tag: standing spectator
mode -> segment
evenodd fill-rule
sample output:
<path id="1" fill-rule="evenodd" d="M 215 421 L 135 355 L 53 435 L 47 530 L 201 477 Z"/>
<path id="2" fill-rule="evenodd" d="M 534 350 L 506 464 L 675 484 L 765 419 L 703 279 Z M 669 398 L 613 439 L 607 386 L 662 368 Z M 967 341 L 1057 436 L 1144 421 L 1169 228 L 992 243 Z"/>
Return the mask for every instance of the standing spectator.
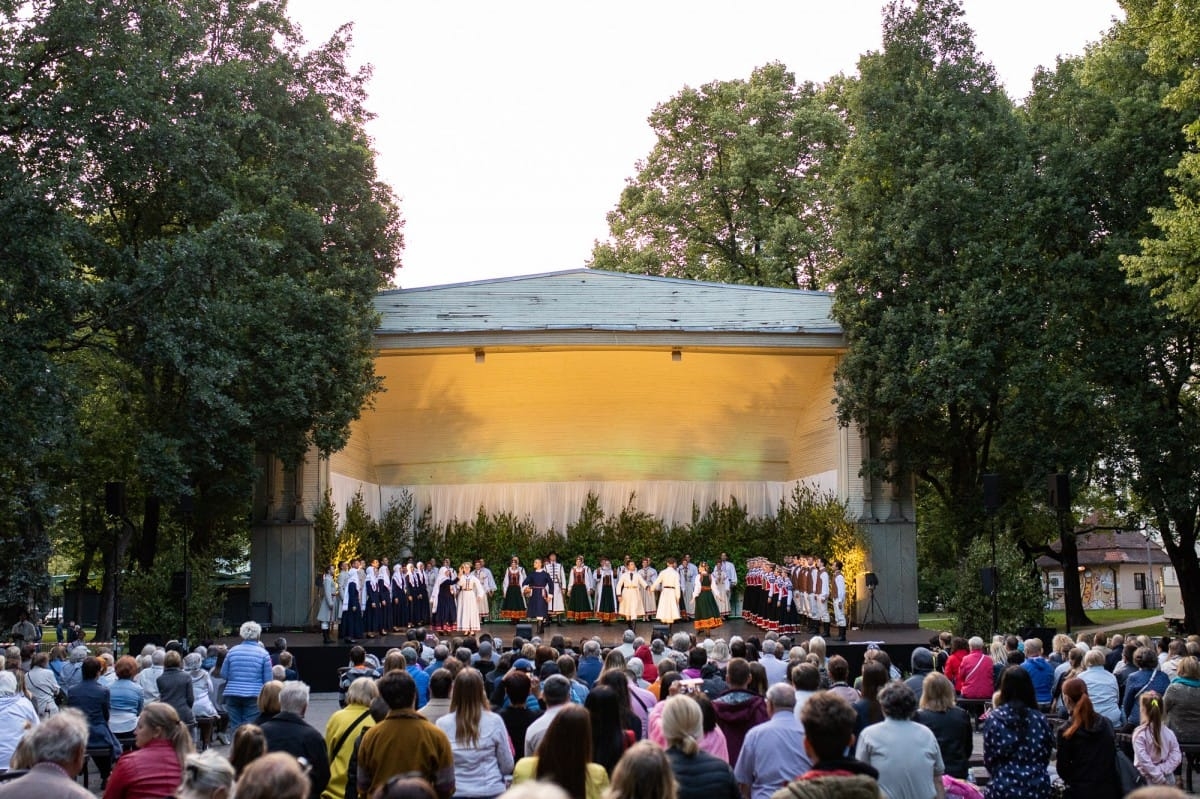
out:
<path id="1" fill-rule="evenodd" d="M 730 688 L 713 698 L 713 706 L 717 716 L 718 724 L 725 736 L 731 762 L 736 763 L 746 733 L 753 727 L 764 722 L 769 718 L 765 699 L 749 690 L 751 680 L 750 665 L 744 658 L 734 658 L 729 661 L 726 681 Z"/>
<path id="2" fill-rule="evenodd" d="M 804 731 L 794 712 L 797 692 L 787 683 L 777 683 L 768 688 L 766 700 L 770 720 L 749 730 L 745 738 L 733 772 L 743 793 L 749 795 L 750 799 L 768 799 L 793 778 L 808 771 L 812 764 L 804 745 Z"/>
<path id="3" fill-rule="evenodd" d="M 570 704 L 565 697 L 546 734 L 541 740 L 535 755 L 522 758 L 514 766 L 513 783 L 517 784 L 532 779 L 553 783 L 563 788 L 572 799 L 602 799 L 603 793 L 609 784 L 608 774 L 602 765 L 592 762 L 590 716 L 584 708 Z M 568 697 L 569 692 L 564 685 L 562 693 Z"/>
<path id="4" fill-rule="evenodd" d="M 453 753 L 448 738 L 438 727 L 417 713 L 415 708 L 416 684 L 407 672 L 391 671 L 382 676 L 377 683 L 380 695 L 389 708 L 387 716 L 363 735 L 357 762 L 357 782 L 360 792 L 373 794 L 393 776 L 416 773 L 433 785 L 441 799 L 447 799 L 455 793 L 455 774 Z"/>
<path id="5" fill-rule="evenodd" d="M 677 787 L 668 758 L 661 748 L 647 740 L 636 744 L 628 751 L 612 774 L 612 780 L 609 791 L 605 795 L 606 799 L 677 799 Z"/>
<path id="6" fill-rule="evenodd" d="M 374 679 L 360 679 L 351 684 L 347 692 L 347 704 L 332 715 L 328 720 L 325 731 L 325 743 L 329 756 L 330 779 L 322 795 L 325 799 L 357 799 L 356 796 L 345 796 L 350 760 L 354 743 L 363 732 L 375 724 L 371 711 L 370 705 L 379 695 Z"/>
<path id="7" fill-rule="evenodd" d="M 97 750 L 107 748 L 111 753 L 111 758 L 94 758 L 101 777 L 102 785 L 106 784 L 114 761 L 121 755 L 122 747 L 107 725 L 110 714 L 110 690 L 98 682 L 101 666 L 100 659 L 88 656 L 81 663 L 81 681 L 71 689 L 68 695 L 68 705 L 81 711 L 87 719 L 90 733 L 87 748 Z"/>
<path id="8" fill-rule="evenodd" d="M 1160 696 L 1152 690 L 1143 693 L 1139 699 L 1141 720 L 1132 737 L 1134 764 L 1148 784 L 1173 786 L 1175 782 L 1174 773 L 1181 763 L 1182 757 L 1178 741 L 1170 728 L 1163 725 L 1163 708 Z"/>
<path id="9" fill-rule="evenodd" d="M 0 768 L 8 770 L 11 757 L 19 742 L 27 729 L 39 724 L 39 716 L 31 701 L 18 691 L 16 675 L 9 671 L 2 671 L 0 675 Z"/>
<path id="10" fill-rule="evenodd" d="M 309 704 L 309 685 L 299 681 L 289 681 L 284 684 L 279 696 L 280 710 L 274 717 L 260 724 L 270 752 L 285 752 L 297 758 L 305 758 L 311 767 L 309 799 L 319 799 L 330 779 L 330 766 L 323 735 L 303 719 Z"/>
<path id="11" fill-rule="evenodd" d="M 49 799 L 95 799 L 93 794 L 74 781 L 86 763 L 86 748 L 90 733 L 88 723 L 82 714 L 75 710 L 68 710 L 51 717 L 25 734 L 25 738 L 33 763 L 27 774 L 0 784 L 0 797 L 7 799 L 27 799 L 31 797 L 45 797 Z"/>
<path id="12" fill-rule="evenodd" d="M 181 669 L 182 659 L 178 651 L 167 651 L 164 663 L 164 669 L 157 682 L 161 701 L 171 705 L 185 725 L 192 726 L 196 722 L 193 708 L 195 699 L 191 677 Z"/>
<path id="13" fill-rule="evenodd" d="M 1090 699 L 1088 686 L 1082 679 L 1074 678 L 1063 684 L 1062 693 L 1070 720 L 1068 725 L 1058 730 L 1056 769 L 1066 786 L 1065 799 L 1118 799 L 1121 795 L 1119 780 L 1116 769 L 1116 745 L 1113 725 L 1106 717 L 1096 712 Z M 1101 654 L 1097 649 L 1089 653 Z"/>
<path id="14" fill-rule="evenodd" d="M 948 678 L 938 672 L 932 672 L 924 678 L 921 698 L 915 720 L 927 727 L 933 732 L 938 743 L 946 773 L 958 779 L 967 779 L 970 759 L 973 751 L 973 727 L 970 715 L 966 710 L 957 707 L 953 687 Z"/>
<path id="15" fill-rule="evenodd" d="M 503 720 L 495 713 L 488 709 L 482 677 L 475 669 L 464 669 L 455 678 L 451 694 L 451 712 L 437 721 L 437 726 L 450 741 L 453 757 L 454 781 L 457 794 L 468 797 L 496 797 L 505 790 L 505 778 L 512 774 L 514 764 L 513 749 Z"/>
<path id="16" fill-rule="evenodd" d="M 1022 666 L 1010 666 L 1003 672 L 996 706 L 988 716 L 984 728 L 984 763 L 990 774 L 989 799 L 1046 799 L 1052 793 L 1047 768 L 1054 744 L 1054 738 L 1046 719 L 1039 710 L 1032 675 Z"/>
<path id="17" fill-rule="evenodd" d="M 154 799 L 172 794 L 182 782 L 184 761 L 192 751 L 191 736 L 172 706 L 161 701 L 147 704 L 139 717 L 135 731 L 136 749 L 122 756 L 118 761 L 104 792 L 104 799 Z"/>
<path id="18" fill-rule="evenodd" d="M 668 745 L 667 754 L 677 786 L 677 799 L 741 799 L 737 781 L 728 764 L 713 756 L 699 750 L 699 741 L 703 736 L 701 711 L 696 702 L 685 696 L 677 695 L 668 699 L 662 715 L 662 731 Z"/>
<path id="19" fill-rule="evenodd" d="M 10 634 L 13 640 L 18 646 L 27 642 L 35 642 L 40 640 L 36 626 L 30 621 L 28 612 L 22 612 L 17 623 L 11 628 Z"/>
<path id="20" fill-rule="evenodd" d="M 890 681 L 878 692 L 884 720 L 863 730 L 856 747 L 856 755 L 859 760 L 877 769 L 879 773 L 878 784 L 890 799 L 928 799 L 945 796 L 942 779 L 945 769 L 937 739 L 928 728 L 912 720 L 917 708 L 915 695 L 907 685 L 899 681 Z M 985 657 L 988 668 L 990 680 L 990 658 Z M 964 659 L 964 670 L 969 667 Z"/>
<path id="21" fill-rule="evenodd" d="M 220 673 L 227 681 L 223 697 L 224 704 L 230 720 L 230 729 L 235 732 L 240 724 L 257 722 L 258 716 L 257 701 L 263 686 L 272 680 L 272 665 L 270 657 L 259 641 L 262 630 L 260 625 L 252 621 L 246 621 L 240 628 L 241 643 L 229 649 Z"/>

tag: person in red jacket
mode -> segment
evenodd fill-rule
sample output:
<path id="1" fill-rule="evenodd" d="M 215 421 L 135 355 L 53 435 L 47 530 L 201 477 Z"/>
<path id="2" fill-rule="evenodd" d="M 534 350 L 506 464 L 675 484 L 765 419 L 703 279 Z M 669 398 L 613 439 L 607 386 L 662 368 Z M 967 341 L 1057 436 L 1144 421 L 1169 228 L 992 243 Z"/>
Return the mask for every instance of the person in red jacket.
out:
<path id="1" fill-rule="evenodd" d="M 192 752 L 192 741 L 188 730 L 172 706 L 161 702 L 154 702 L 145 706 L 138 718 L 135 734 L 136 750 L 120 756 L 103 793 L 104 799 L 156 799 L 174 794 L 182 781 L 183 765 L 188 754 Z"/>
<path id="2" fill-rule="evenodd" d="M 975 635 L 969 641 L 969 652 L 962 660 L 957 672 L 956 689 L 963 698 L 983 700 L 990 699 L 994 691 L 993 662 L 990 656 L 985 652 L 983 639 Z"/>
<path id="3" fill-rule="evenodd" d="M 951 652 L 946 662 L 943 673 L 957 686 L 957 675 L 963 659 L 968 653 L 968 643 L 966 639 L 956 636 L 952 640 L 950 647 Z"/>
<path id="4" fill-rule="evenodd" d="M 730 763 L 736 763 L 746 734 L 751 728 L 768 720 L 769 716 L 765 698 L 750 690 L 751 675 L 748 661 L 741 658 L 734 658 L 729 661 L 726 680 L 729 688 L 712 699 L 712 705 L 717 717 L 717 724 L 726 738 Z"/>

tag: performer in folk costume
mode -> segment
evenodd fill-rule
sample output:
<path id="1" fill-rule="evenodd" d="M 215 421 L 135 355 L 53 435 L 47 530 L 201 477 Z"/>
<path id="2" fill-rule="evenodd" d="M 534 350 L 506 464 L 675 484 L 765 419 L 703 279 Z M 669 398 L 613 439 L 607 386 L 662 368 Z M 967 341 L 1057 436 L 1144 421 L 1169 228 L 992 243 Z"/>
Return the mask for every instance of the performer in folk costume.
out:
<path id="1" fill-rule="evenodd" d="M 376 637 L 379 619 L 379 601 L 376 569 L 378 561 L 372 561 L 372 564 L 366 567 L 365 592 L 364 627 L 366 631 L 366 638 L 371 639 Z"/>
<path id="2" fill-rule="evenodd" d="M 443 558 L 442 567 L 438 570 L 436 586 L 436 601 L 433 607 L 434 620 L 432 626 L 435 632 L 450 632 L 454 630 L 457 624 L 458 616 L 457 605 L 453 590 L 457 581 L 456 573 L 450 564 L 449 558 Z"/>
<path id="3" fill-rule="evenodd" d="M 406 576 L 408 581 L 411 598 L 410 602 L 411 622 L 413 626 L 422 626 L 430 624 L 432 620 L 431 603 L 424 564 L 419 561 L 415 566 L 411 562 L 406 565 Z"/>
<path id="4" fill-rule="evenodd" d="M 810 622 L 810 629 L 813 634 L 820 634 L 820 621 L 821 613 L 819 605 L 820 566 L 816 557 L 809 557 L 810 608 L 809 612 Z"/>
<path id="5" fill-rule="evenodd" d="M 704 632 L 720 626 L 723 622 L 714 594 L 713 581 L 707 562 L 702 562 L 699 567 L 697 579 L 694 590 L 694 605 L 695 609 L 694 626 L 697 633 Z"/>
<path id="6" fill-rule="evenodd" d="M 457 598 L 457 630 L 466 635 L 473 635 L 478 633 L 481 628 L 480 606 L 479 601 L 480 597 L 486 598 L 486 594 L 481 583 L 475 574 L 471 562 L 465 562 L 460 565 L 455 591 Z"/>
<path id="7" fill-rule="evenodd" d="M 745 588 L 743 596 L 741 615 L 743 619 L 752 623 L 756 623 L 757 594 L 758 589 L 757 582 L 757 566 L 758 558 L 749 558 L 746 562 Z"/>
<path id="8" fill-rule="evenodd" d="M 497 585 L 494 576 L 489 568 L 487 568 L 482 559 L 476 559 L 474 565 L 474 572 L 484 592 L 483 598 L 479 602 L 479 612 L 481 623 L 488 620 L 490 616 L 490 610 L 491 598 L 497 589 Z"/>
<path id="9" fill-rule="evenodd" d="M 411 624 L 410 592 L 403 566 L 398 563 L 393 566 L 391 581 L 391 591 L 393 611 L 392 618 L 393 632 L 401 632 Z"/>
<path id="10" fill-rule="evenodd" d="M 526 572 L 521 565 L 518 557 L 512 556 L 510 565 L 504 574 L 503 581 L 504 591 L 500 616 L 503 618 L 515 622 L 526 618 L 526 605 L 523 590 L 526 579 Z"/>
<path id="11" fill-rule="evenodd" d="M 363 629 L 362 606 L 363 594 L 356 560 L 346 574 L 346 582 L 342 588 L 344 613 L 343 638 L 347 643 L 352 643 L 363 635 Z"/>
<path id="12" fill-rule="evenodd" d="M 610 625 L 613 620 L 617 618 L 616 575 L 608 558 L 602 558 L 600 567 L 595 571 L 596 614 L 605 626 Z"/>
<path id="13" fill-rule="evenodd" d="M 647 621 L 653 617 L 657 608 L 655 595 L 649 588 L 657 578 L 658 572 L 653 566 L 649 557 L 643 557 L 641 561 L 641 568 L 639 572 L 646 586 L 642 593 L 641 600 L 642 598 L 644 616 Z"/>
<path id="14" fill-rule="evenodd" d="M 713 595 L 722 618 L 730 616 L 731 611 L 731 600 L 733 587 L 737 584 L 736 570 L 733 564 L 729 561 L 726 552 L 721 552 L 717 562 L 712 569 Z"/>
<path id="15" fill-rule="evenodd" d="M 780 594 L 780 617 L 779 630 L 781 634 L 785 633 L 791 635 L 800 631 L 798 613 L 793 598 L 793 584 L 791 576 L 786 569 L 781 567 L 778 571 L 778 590 Z"/>
<path id="16" fill-rule="evenodd" d="M 582 622 L 590 618 L 593 614 L 592 605 L 592 597 L 594 593 L 594 577 L 591 569 L 586 566 L 582 556 L 576 556 L 574 565 L 569 574 L 569 596 L 567 616 L 572 621 Z"/>
<path id="17" fill-rule="evenodd" d="M 679 573 L 675 567 L 675 558 L 668 558 L 666 567 L 660 572 L 651 587 L 659 592 L 657 604 L 656 617 L 660 622 L 669 626 L 680 619 L 680 598 L 681 586 Z"/>
<path id="18" fill-rule="evenodd" d="M 845 642 L 847 632 L 845 611 L 846 593 L 846 583 L 843 571 L 843 565 L 842 561 L 834 560 L 833 565 L 833 587 L 832 592 L 834 620 L 839 629 L 838 641 Z"/>
<path id="19" fill-rule="evenodd" d="M 626 563 L 618 579 L 617 590 L 619 601 L 620 615 L 626 619 L 628 627 L 633 630 L 635 621 L 643 615 L 644 609 L 641 598 L 642 594 L 648 587 L 631 558 Z"/>
<path id="20" fill-rule="evenodd" d="M 800 624 L 807 630 L 809 624 L 809 615 L 811 608 L 810 575 L 806 556 L 797 556 L 792 564 L 793 600 L 796 607 Z"/>
<path id="21" fill-rule="evenodd" d="M 333 642 L 330 636 L 330 628 L 336 616 L 337 598 L 337 591 L 333 565 L 329 564 L 326 568 L 321 581 L 321 592 L 317 617 L 322 633 L 323 644 L 329 644 Z"/>
<path id="22" fill-rule="evenodd" d="M 391 581 L 390 569 L 387 559 L 381 559 L 376 571 L 376 592 L 379 603 L 379 612 L 377 620 L 378 628 L 381 638 L 390 633 L 392 613 L 391 593 L 390 588 Z"/>
<path id="23" fill-rule="evenodd" d="M 822 634 L 827 640 L 830 636 L 830 620 L 829 605 L 831 576 L 823 558 L 818 558 L 818 579 L 817 600 L 818 620 L 821 626 Z"/>
<path id="24" fill-rule="evenodd" d="M 692 563 L 690 554 L 684 554 L 678 568 L 681 582 L 682 600 L 680 608 L 684 618 L 692 616 L 694 612 L 694 588 L 698 573 L 697 567 Z"/>
<path id="25" fill-rule="evenodd" d="M 557 618 L 560 625 L 566 610 L 565 594 L 567 586 L 566 571 L 558 559 L 558 554 L 552 550 L 547 556 L 547 561 L 544 568 L 550 579 L 550 587 L 548 599 L 548 618 L 552 617 Z"/>
<path id="26" fill-rule="evenodd" d="M 551 589 L 551 582 L 549 574 L 544 569 L 542 560 L 535 558 L 533 568 L 524 581 L 524 591 L 527 601 L 526 617 L 537 620 L 539 633 L 548 615 L 549 603 L 549 593 Z"/>

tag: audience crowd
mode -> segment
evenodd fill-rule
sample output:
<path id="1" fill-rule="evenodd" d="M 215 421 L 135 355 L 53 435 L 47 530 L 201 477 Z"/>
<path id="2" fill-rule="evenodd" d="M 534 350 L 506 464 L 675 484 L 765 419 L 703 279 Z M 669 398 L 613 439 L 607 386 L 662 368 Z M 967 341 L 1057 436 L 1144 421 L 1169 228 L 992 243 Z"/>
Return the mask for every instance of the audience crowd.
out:
<path id="1" fill-rule="evenodd" d="M 339 675 L 341 706 L 319 730 L 306 717 L 311 695 L 283 638 L 267 649 L 257 623 L 245 623 L 237 646 L 185 647 L 176 642 L 120 657 L 79 644 L 42 651 L 33 642 L 8 650 L 0 686 L 0 796 L 92 796 L 77 780 L 93 761 L 104 798 L 271 799 L 565 799 L 807 799 L 811 797 L 918 799 L 961 797 L 1119 797 L 1140 783 L 1147 796 L 1171 796 L 1190 752 L 1200 749 L 1200 640 L 1055 635 L 1053 640 L 940 636 L 911 652 L 906 675 L 882 647 L 867 646 L 860 669 L 828 651 L 822 636 L 794 641 L 782 634 L 698 640 L 687 632 L 645 642 L 631 629 L 611 648 L 595 637 L 577 643 L 560 635 L 503 641 L 488 634 L 444 639 L 417 628 L 380 659 L 356 645 Z M 209 747 L 229 745 L 227 756 Z"/>

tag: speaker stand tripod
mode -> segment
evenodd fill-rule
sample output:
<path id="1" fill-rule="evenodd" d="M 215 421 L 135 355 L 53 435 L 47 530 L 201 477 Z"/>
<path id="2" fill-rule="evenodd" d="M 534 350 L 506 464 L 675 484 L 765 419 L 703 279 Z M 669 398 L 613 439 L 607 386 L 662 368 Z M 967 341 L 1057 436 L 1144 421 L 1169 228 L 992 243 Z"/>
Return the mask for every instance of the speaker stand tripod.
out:
<path id="1" fill-rule="evenodd" d="M 891 625 L 878 603 L 875 596 L 875 587 L 871 585 L 868 589 L 870 598 L 866 614 L 861 625 L 862 629 L 867 629 L 873 626 L 880 626 L 876 618 L 876 612 L 882 620 L 884 625 Z"/>

